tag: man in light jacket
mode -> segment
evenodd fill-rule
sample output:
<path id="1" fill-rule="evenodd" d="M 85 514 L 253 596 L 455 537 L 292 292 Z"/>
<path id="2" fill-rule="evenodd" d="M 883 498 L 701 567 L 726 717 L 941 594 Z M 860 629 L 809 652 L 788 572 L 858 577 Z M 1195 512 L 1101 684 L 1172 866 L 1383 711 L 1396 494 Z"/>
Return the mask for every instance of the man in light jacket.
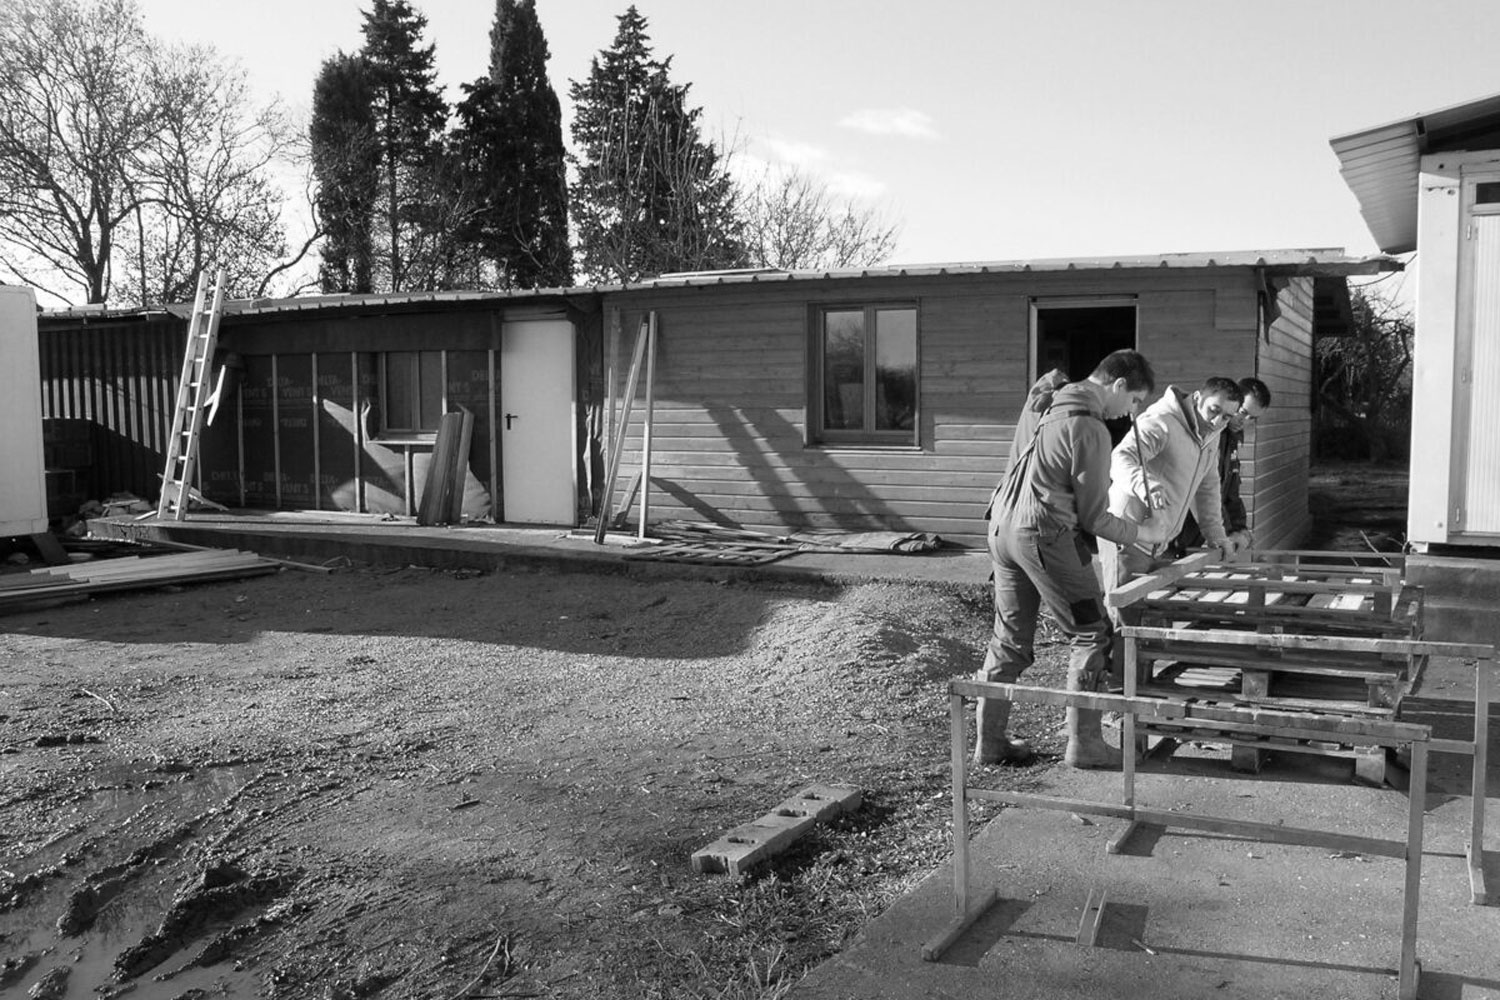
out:
<path id="1" fill-rule="evenodd" d="M 1239 449 L 1244 440 L 1247 427 L 1257 422 L 1271 405 L 1271 392 L 1266 383 L 1254 376 L 1239 379 L 1238 384 L 1244 393 L 1244 399 L 1237 413 L 1232 416 L 1220 435 L 1218 470 L 1225 532 L 1235 545 L 1236 553 L 1250 551 L 1253 546 L 1253 534 L 1249 525 L 1247 509 L 1240 495 L 1242 482 Z M 1172 558 L 1180 558 L 1190 550 L 1204 545 L 1204 537 L 1190 512 L 1181 533 L 1171 547 Z"/>
<path id="2" fill-rule="evenodd" d="M 1170 385 L 1160 400 L 1148 407 L 1111 455 L 1110 512 L 1140 527 L 1133 545 L 1102 544 L 1100 554 L 1106 592 L 1171 560 L 1170 548 L 1191 510 L 1207 546 L 1218 550 L 1221 559 L 1234 553 L 1224 527 L 1220 480 L 1217 474 L 1220 434 L 1244 400 L 1244 390 L 1233 380 L 1215 376 L 1191 393 Z"/>
<path id="3" fill-rule="evenodd" d="M 994 629 L 979 680 L 1014 683 L 1034 660 L 1034 639 L 1040 610 L 1044 603 L 1071 643 L 1068 690 L 1097 690 L 1108 670 L 1113 636 L 1092 562 L 1091 546 L 1096 535 L 1131 543 L 1138 528 L 1107 511 L 1111 437 L 1103 421 L 1133 413 L 1154 388 L 1154 372 L 1145 358 L 1134 350 L 1120 350 L 1105 357 L 1087 379 L 1059 386 L 1060 378 L 1040 381 L 1019 417 L 1007 473 L 994 492 L 987 512 L 989 549 L 994 572 Z M 980 698 L 975 763 L 1021 762 L 1033 755 L 1027 744 L 1006 734 L 1011 704 L 1003 699 Z M 1098 711 L 1067 709 L 1068 744 L 1064 760 L 1074 767 L 1119 767 L 1120 751 L 1103 742 Z"/>

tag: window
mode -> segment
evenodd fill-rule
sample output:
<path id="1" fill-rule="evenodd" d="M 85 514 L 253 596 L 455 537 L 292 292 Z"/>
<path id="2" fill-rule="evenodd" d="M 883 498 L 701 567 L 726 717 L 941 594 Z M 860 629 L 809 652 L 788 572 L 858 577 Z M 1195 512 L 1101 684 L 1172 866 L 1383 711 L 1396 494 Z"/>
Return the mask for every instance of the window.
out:
<path id="1" fill-rule="evenodd" d="M 817 326 L 815 423 L 817 439 L 821 441 L 897 445 L 917 445 L 917 309 L 912 305 L 827 308 L 819 314 Z"/>
<path id="2" fill-rule="evenodd" d="M 382 357 L 383 415 L 383 432 L 392 434 L 436 433 L 443 411 L 443 359 L 441 351 L 386 352 Z"/>

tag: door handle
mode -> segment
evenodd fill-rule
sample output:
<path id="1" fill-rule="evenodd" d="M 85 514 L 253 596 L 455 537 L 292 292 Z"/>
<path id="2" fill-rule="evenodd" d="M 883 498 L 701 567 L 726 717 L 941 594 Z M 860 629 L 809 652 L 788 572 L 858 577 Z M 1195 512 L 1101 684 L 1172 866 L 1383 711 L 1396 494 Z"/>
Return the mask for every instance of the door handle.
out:
<path id="1" fill-rule="evenodd" d="M 504 416 L 506 430 L 511 430 L 511 425 L 513 420 L 518 418 L 519 414 L 506 413 Z"/>

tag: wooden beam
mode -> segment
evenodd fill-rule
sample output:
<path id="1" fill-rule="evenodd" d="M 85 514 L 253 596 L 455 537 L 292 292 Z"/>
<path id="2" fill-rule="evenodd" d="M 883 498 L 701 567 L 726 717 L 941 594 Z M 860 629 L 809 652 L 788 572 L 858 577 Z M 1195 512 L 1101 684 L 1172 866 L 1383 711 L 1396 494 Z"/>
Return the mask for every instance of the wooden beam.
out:
<path id="1" fill-rule="evenodd" d="M 1118 608 L 1127 606 L 1187 575 L 1197 571 L 1204 566 L 1212 564 L 1212 554 L 1204 552 L 1188 556 L 1143 577 L 1115 588 L 1106 595 L 1106 603 L 1111 607 Z"/>
<path id="2" fill-rule="evenodd" d="M 1112 817 L 1140 824 L 1151 824 L 1169 828 L 1185 828 L 1245 837 L 1254 840 L 1307 846 L 1401 859 L 1407 856 L 1407 844 L 1400 841 L 1350 835 L 1320 830 L 1168 810 L 1127 806 L 1029 793 L 991 789 L 969 789 L 967 798 L 1065 812 Z"/>
<path id="3" fill-rule="evenodd" d="M 1322 734 L 1319 738 L 1357 736 L 1372 744 L 1401 745 L 1430 739 L 1430 727 L 1381 719 L 1334 715 L 1316 716 L 1306 712 L 1285 712 L 1262 708 L 1200 702 L 1195 700 L 1131 697 L 1103 693 L 1070 691 L 982 681 L 955 679 L 949 683 L 949 692 L 967 697 L 986 697 L 1105 711 L 1127 712 L 1147 720 L 1186 726 L 1203 725 L 1213 729 L 1217 723 L 1241 723 L 1264 731 L 1274 729 Z"/>
<path id="4" fill-rule="evenodd" d="M 1494 659 L 1495 651 L 1492 645 L 1434 642 L 1399 639 L 1375 639 L 1363 637 L 1268 633 L 1207 629 L 1176 629 L 1135 626 L 1125 626 L 1118 631 L 1123 638 L 1173 642 L 1206 643 L 1284 650 L 1319 650 L 1384 654 L 1442 656 L 1464 659 Z"/>

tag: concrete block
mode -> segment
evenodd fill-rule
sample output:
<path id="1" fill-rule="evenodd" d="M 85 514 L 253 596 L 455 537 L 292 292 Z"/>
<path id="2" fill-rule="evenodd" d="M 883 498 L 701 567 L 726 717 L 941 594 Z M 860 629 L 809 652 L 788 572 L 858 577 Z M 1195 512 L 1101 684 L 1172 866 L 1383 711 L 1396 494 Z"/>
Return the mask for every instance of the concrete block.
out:
<path id="1" fill-rule="evenodd" d="M 691 855 L 691 868 L 697 873 L 723 873 L 739 876 L 787 848 L 817 823 L 858 808 L 862 801 L 861 789 L 851 786 L 815 784 L 801 790 L 758 819 L 734 828 L 714 842 Z"/>
<path id="2" fill-rule="evenodd" d="M 808 786 L 782 802 L 773 811 L 784 815 L 791 814 L 811 815 L 817 822 L 822 822 L 834 816 L 859 809 L 862 803 L 862 793 L 858 787 L 843 785 L 830 785 L 821 783 Z"/>

